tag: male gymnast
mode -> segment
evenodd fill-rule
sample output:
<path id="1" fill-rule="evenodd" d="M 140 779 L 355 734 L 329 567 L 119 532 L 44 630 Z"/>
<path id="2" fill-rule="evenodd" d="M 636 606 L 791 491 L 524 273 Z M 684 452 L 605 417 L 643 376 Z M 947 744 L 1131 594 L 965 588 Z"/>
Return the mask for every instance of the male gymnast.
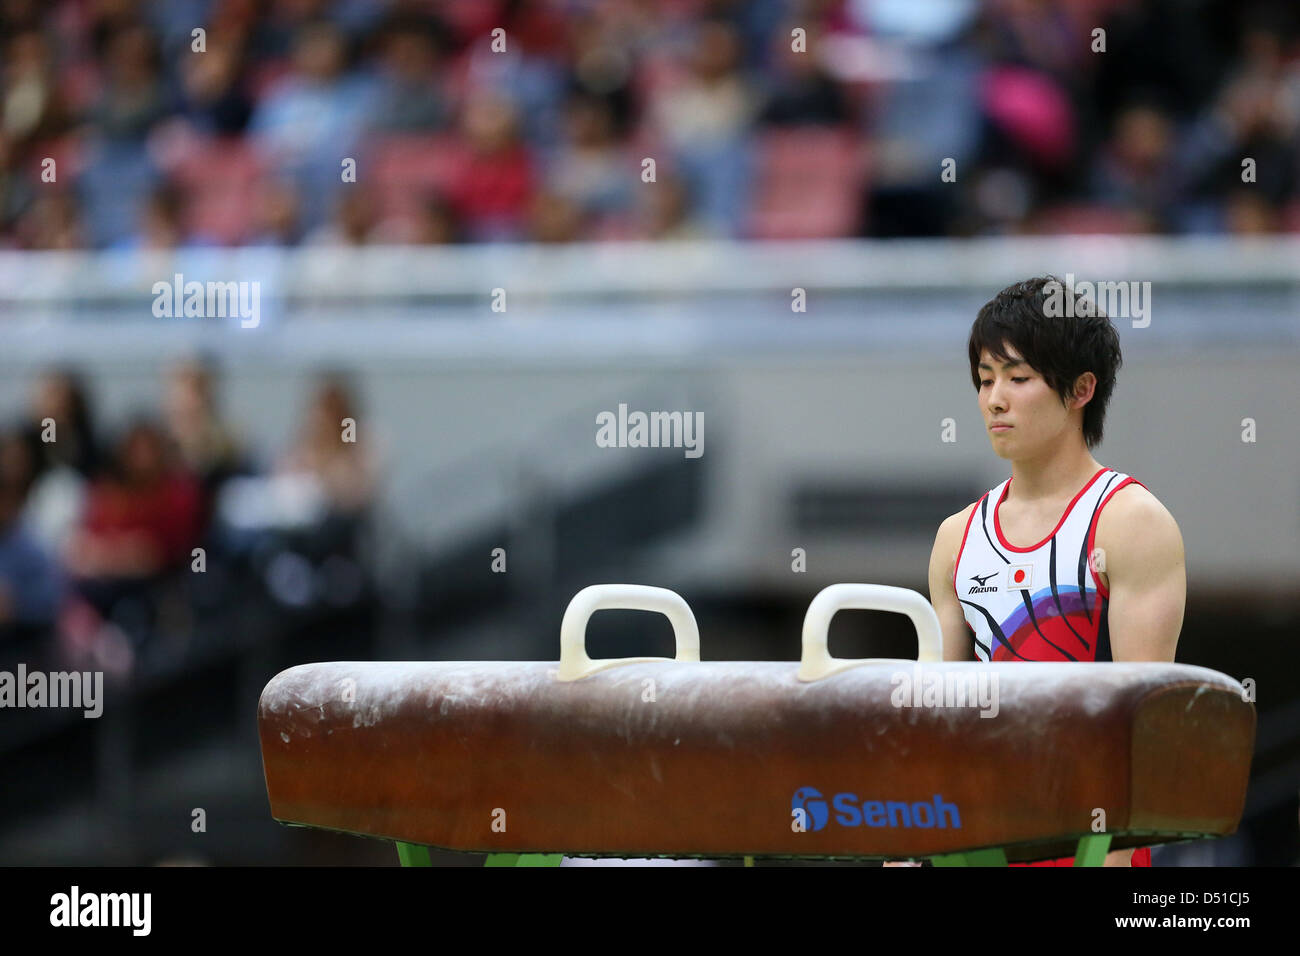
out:
<path id="1" fill-rule="evenodd" d="M 939 526 L 929 566 L 929 593 L 941 625 L 946 660 L 1017 661 L 1173 661 L 1184 614 L 1186 587 L 1183 544 L 1178 524 L 1159 500 L 1138 480 L 1099 464 L 1089 451 L 1102 441 L 1105 413 L 1122 359 L 1118 336 L 1107 315 L 1079 296 L 1072 311 L 1044 308 L 1050 294 L 1074 295 L 1052 277 L 1039 277 L 1011 285 L 982 307 L 973 323 L 968 344 L 970 367 L 982 416 L 994 453 L 1011 463 L 1011 476 Z M 1150 866 L 1150 848 L 1109 852 L 1106 866 Z M 1027 864 L 1033 866 L 1070 866 L 1072 857 Z"/>

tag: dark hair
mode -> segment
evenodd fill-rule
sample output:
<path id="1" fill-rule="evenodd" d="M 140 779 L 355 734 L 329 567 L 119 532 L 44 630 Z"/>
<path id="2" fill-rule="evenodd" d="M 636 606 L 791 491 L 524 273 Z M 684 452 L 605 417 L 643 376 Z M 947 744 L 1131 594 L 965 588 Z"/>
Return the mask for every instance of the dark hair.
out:
<path id="1" fill-rule="evenodd" d="M 1050 275 L 1021 281 L 1005 288 L 981 308 L 971 328 L 968 349 L 972 379 L 978 393 L 982 376 L 978 368 L 982 352 L 987 349 L 995 359 L 1007 359 L 1006 346 L 1013 348 L 1066 401 L 1070 398 L 1079 375 L 1092 371 L 1097 380 L 1093 396 L 1083 408 L 1083 437 L 1089 449 L 1101 443 L 1106 410 L 1122 360 L 1117 332 L 1108 317 L 1089 299 L 1072 291 L 1064 282 Z M 1055 310 L 1074 313 L 1051 316 L 1044 309 L 1044 300 L 1057 291 L 1047 284 L 1055 283 L 1061 297 L 1072 295 L 1076 308 Z"/>

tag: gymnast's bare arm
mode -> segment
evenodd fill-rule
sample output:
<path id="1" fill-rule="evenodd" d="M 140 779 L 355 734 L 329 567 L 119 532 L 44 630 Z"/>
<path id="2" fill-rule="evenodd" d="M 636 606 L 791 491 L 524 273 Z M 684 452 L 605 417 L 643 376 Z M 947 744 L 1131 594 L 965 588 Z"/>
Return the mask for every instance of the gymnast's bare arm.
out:
<path id="1" fill-rule="evenodd" d="M 928 572 L 930 599 L 940 623 L 943 637 L 944 661 L 969 661 L 975 659 L 972 637 L 954 587 L 953 577 L 957 556 L 971 511 L 978 503 L 973 503 L 965 509 L 946 518 L 939 527 L 930 559 Z"/>
<path id="2" fill-rule="evenodd" d="M 1109 590 L 1108 624 L 1114 661 L 1173 661 L 1183 619 L 1186 593 L 1185 557 L 1181 533 L 1174 518 L 1158 499 L 1142 486 L 1133 483 L 1116 492 L 1099 515 L 1092 559 L 1095 572 Z M 1130 866 L 1132 850 L 1108 852 L 1105 866 Z"/>
<path id="3" fill-rule="evenodd" d="M 1173 661 L 1184 615 L 1186 584 L 1184 546 L 1178 525 L 1164 505 L 1144 487 L 1132 483 L 1116 493 L 1099 514 L 1094 545 L 1093 565 L 1098 577 L 1109 590 L 1108 623 L 1114 661 Z"/>

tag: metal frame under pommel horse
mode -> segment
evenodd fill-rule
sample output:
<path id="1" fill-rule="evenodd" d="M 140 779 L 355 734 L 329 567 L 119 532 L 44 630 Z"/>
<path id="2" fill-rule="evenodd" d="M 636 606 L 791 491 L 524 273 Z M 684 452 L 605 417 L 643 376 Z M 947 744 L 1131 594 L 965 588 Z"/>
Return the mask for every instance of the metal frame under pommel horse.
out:
<path id="1" fill-rule="evenodd" d="M 662 588 L 618 584 L 586 587 L 571 600 L 561 623 L 559 662 L 333 662 L 294 666 L 271 679 L 259 700 L 259 730 L 271 815 L 283 823 L 393 840 L 404 865 L 429 865 L 429 847 L 488 854 L 487 865 L 557 865 L 563 856 L 745 858 L 931 859 L 936 866 L 993 865 L 1074 855 L 1074 866 L 1101 866 L 1108 850 L 1230 835 L 1240 822 L 1254 743 L 1255 713 L 1237 680 L 1207 668 L 1159 662 L 1081 663 L 943 661 L 941 627 L 928 601 L 914 590 L 867 584 L 835 584 L 816 594 L 804 618 L 801 662 L 701 662 L 697 621 L 681 596 Z M 832 658 L 826 637 L 834 613 L 851 607 L 908 614 L 918 634 L 917 659 Z M 656 611 L 670 618 L 676 641 L 676 659 L 645 657 L 592 660 L 584 635 L 591 615 L 606 608 Z"/>

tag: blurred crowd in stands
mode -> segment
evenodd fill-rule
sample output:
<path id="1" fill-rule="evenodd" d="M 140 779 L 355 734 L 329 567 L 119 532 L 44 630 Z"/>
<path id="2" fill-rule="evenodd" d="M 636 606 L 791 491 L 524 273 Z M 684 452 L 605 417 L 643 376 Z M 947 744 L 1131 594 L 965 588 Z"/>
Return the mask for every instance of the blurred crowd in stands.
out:
<path id="1" fill-rule="evenodd" d="M 276 458 L 260 468 L 219 408 L 217 378 L 211 365 L 194 358 L 166 371 L 161 414 L 150 411 L 133 417 L 120 432 L 108 436 L 97 427 L 93 401 L 75 371 L 53 370 L 39 378 L 24 418 L 0 430 L 0 643 L 8 657 L 27 650 L 72 666 L 94 666 L 120 675 L 133 672 L 142 658 L 182 657 L 194 635 L 194 617 L 223 604 L 263 597 L 289 613 L 317 607 L 331 615 L 366 598 L 360 537 L 372 498 L 375 472 L 368 447 L 345 430 L 357 413 L 349 382 L 336 373 L 322 373 L 297 429 Z"/>
<path id="2" fill-rule="evenodd" d="M 40 249 L 644 239 L 720 236 L 774 238 L 1088 232 L 1265 233 L 1300 230 L 1300 7 L 1286 0 L 404 0 L 0 0 L 0 248 Z M 656 159 L 655 183 L 642 181 L 646 156 Z M 955 183 L 941 179 L 944 160 L 955 161 Z M 807 52 L 791 50 L 795 29 L 802 30 Z M 346 160 L 355 161 L 355 182 L 343 181 Z M 1246 158 L 1254 160 L 1253 182 L 1242 181 Z M 142 462 L 154 438 L 136 438 Z M 504 30 L 504 51 L 491 48 L 497 28 Z"/>

